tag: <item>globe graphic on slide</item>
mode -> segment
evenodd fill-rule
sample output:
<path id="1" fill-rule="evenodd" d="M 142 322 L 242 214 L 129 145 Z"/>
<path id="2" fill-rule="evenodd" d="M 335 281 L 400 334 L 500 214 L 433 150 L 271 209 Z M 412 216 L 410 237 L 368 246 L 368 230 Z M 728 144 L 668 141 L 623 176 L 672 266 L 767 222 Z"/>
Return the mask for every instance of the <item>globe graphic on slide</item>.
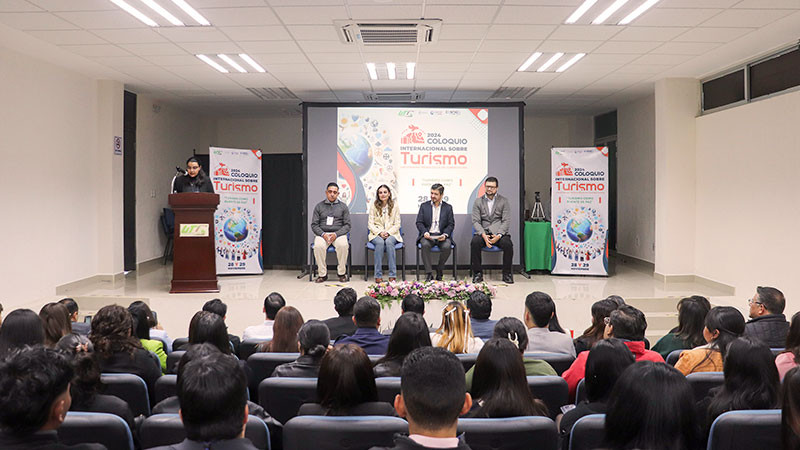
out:
<path id="1" fill-rule="evenodd" d="M 370 145 L 366 138 L 359 134 L 351 134 L 340 139 L 339 146 L 342 152 L 350 163 L 354 172 L 357 176 L 361 176 L 367 173 L 372 163 L 369 153 Z"/>
<path id="2" fill-rule="evenodd" d="M 234 216 L 226 221 L 223 226 L 223 231 L 226 238 L 233 242 L 239 242 L 245 240 L 248 234 L 247 221 L 238 216 Z"/>
<path id="3" fill-rule="evenodd" d="M 566 227 L 567 234 L 570 239 L 576 242 L 585 242 L 592 236 L 591 221 L 583 217 L 576 217 L 569 221 Z"/>

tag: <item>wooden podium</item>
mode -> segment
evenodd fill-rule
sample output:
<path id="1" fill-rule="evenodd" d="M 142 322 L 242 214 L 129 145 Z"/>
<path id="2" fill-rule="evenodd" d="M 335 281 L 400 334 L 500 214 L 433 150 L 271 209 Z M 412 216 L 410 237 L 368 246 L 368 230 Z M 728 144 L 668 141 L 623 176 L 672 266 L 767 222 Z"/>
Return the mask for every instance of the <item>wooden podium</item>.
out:
<path id="1" fill-rule="evenodd" d="M 215 242 L 214 227 L 214 214 L 219 202 L 219 195 L 210 193 L 176 193 L 169 195 L 169 203 L 175 214 L 173 279 L 171 285 L 170 293 L 206 293 L 219 292 L 216 271 Z"/>

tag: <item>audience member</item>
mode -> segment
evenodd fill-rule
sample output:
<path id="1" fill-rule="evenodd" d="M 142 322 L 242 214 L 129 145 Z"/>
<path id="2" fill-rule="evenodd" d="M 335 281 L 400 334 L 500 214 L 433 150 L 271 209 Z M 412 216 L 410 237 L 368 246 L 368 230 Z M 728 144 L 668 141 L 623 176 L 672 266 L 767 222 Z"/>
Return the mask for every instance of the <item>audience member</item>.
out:
<path id="1" fill-rule="evenodd" d="M 273 328 L 275 317 L 280 309 L 286 305 L 286 301 L 280 293 L 273 292 L 265 297 L 262 311 L 265 315 L 265 319 L 264 324 L 247 327 L 244 331 L 242 339 L 271 339 L 273 335 Z"/>
<path id="2" fill-rule="evenodd" d="M 492 338 L 494 328 L 497 321 L 489 319 L 492 309 L 492 302 L 489 296 L 484 291 L 473 291 L 465 303 L 470 312 L 471 320 L 471 325 L 474 336 L 484 340 L 488 340 Z"/>
<path id="3" fill-rule="evenodd" d="M 483 345 L 483 341 L 473 335 L 469 318 L 469 312 L 460 301 L 450 301 L 444 308 L 442 312 L 442 323 L 435 333 L 430 334 L 432 346 L 444 348 L 454 353 L 475 353 L 479 352 Z"/>
<path id="4" fill-rule="evenodd" d="M 357 294 L 355 290 L 349 287 L 340 289 L 334 297 L 334 307 L 339 316 L 324 320 L 330 331 L 331 339 L 334 341 L 344 335 L 351 336 L 356 330 L 356 325 L 353 319 L 353 311 L 357 298 Z"/>
<path id="5" fill-rule="evenodd" d="M 608 299 L 604 299 L 596 302 L 592 305 L 591 310 L 592 321 L 591 326 L 586 329 L 583 334 L 574 340 L 574 346 L 577 355 L 583 351 L 590 350 L 595 343 L 603 339 L 605 328 L 605 320 L 613 310 L 617 309 L 619 305 L 613 301 Z"/>
<path id="6" fill-rule="evenodd" d="M 151 339 L 156 339 L 162 341 L 164 350 L 168 354 L 173 351 L 173 339 L 171 339 L 158 320 L 156 312 L 152 310 L 147 305 L 147 309 L 150 311 L 148 315 L 148 320 L 150 327 L 150 333 Z M 136 301 L 131 304 L 137 303 Z"/>
<path id="7" fill-rule="evenodd" d="M 44 334 L 45 338 L 44 345 L 52 349 L 63 336 L 72 333 L 69 318 L 69 314 L 67 308 L 62 304 L 50 302 L 42 307 L 39 314 L 44 330 Z"/>
<path id="8" fill-rule="evenodd" d="M 380 323 L 380 315 L 381 309 L 379 303 L 374 298 L 365 296 L 357 300 L 353 309 L 354 314 L 353 320 L 357 327 L 355 333 L 351 336 L 344 336 L 336 340 L 336 345 L 345 344 L 355 344 L 361 347 L 367 354 L 382 355 L 386 353 L 390 336 L 381 334 L 378 330 Z"/>
<path id="9" fill-rule="evenodd" d="M 330 337 L 328 328 L 324 323 L 318 320 L 310 320 L 302 325 L 298 333 L 298 347 L 300 355 L 296 361 L 291 362 L 280 365 L 275 368 L 271 376 L 276 377 L 304 377 L 315 378 L 318 376 L 321 360 L 327 351 L 330 344 Z"/>
<path id="10" fill-rule="evenodd" d="M 146 382 L 152 401 L 155 393 L 155 382 L 162 375 L 158 359 L 142 347 L 141 342 L 132 335 L 132 319 L 130 313 L 120 305 L 108 305 L 101 308 L 93 318 L 91 324 L 91 331 L 89 337 L 94 347 L 101 372 L 106 373 L 131 373 L 139 376 Z"/>
<path id="11" fill-rule="evenodd" d="M 528 295 L 525 301 L 525 311 L 524 315 L 525 323 L 528 328 L 528 344 L 527 351 L 532 352 L 543 352 L 568 354 L 574 357 L 576 355 L 574 346 L 571 338 L 563 332 L 553 331 L 549 329 L 551 319 L 555 316 L 555 304 L 550 296 L 543 292 L 536 291 Z"/>
<path id="12" fill-rule="evenodd" d="M 133 329 L 135 337 L 138 338 L 141 344 L 144 349 L 154 353 L 158 357 L 163 374 L 167 371 L 167 355 L 163 347 L 163 343 L 158 340 L 154 340 L 150 339 L 150 320 L 148 316 L 152 317 L 149 307 L 144 302 L 136 301 L 127 308 L 133 319 Z"/>
<path id="13" fill-rule="evenodd" d="M 633 449 L 664 450 L 699 450 L 705 448 L 705 442 L 702 440 L 698 423 L 693 392 L 686 378 L 670 366 L 647 361 L 641 361 L 633 364 L 626 369 L 615 384 L 609 397 L 605 423 L 605 435 L 606 445 L 612 450 Z"/>
<path id="14" fill-rule="evenodd" d="M 703 334 L 704 325 L 706 316 L 711 308 L 709 301 L 705 297 L 699 296 L 684 297 L 677 303 L 678 315 L 678 326 L 674 328 L 666 335 L 659 340 L 652 349 L 660 354 L 665 360 L 671 351 L 682 349 L 690 349 L 704 345 L 706 341 Z"/>
<path id="15" fill-rule="evenodd" d="M 401 309 L 402 313 L 411 312 L 417 313 L 422 316 L 424 316 L 425 308 L 425 302 L 419 295 L 411 293 L 407 295 L 402 299 L 401 304 Z"/>
<path id="16" fill-rule="evenodd" d="M 14 351 L 0 362 L 0 448 L 9 449 L 105 449 L 104 445 L 86 444 L 71 446 L 60 444 L 56 430 L 61 426 L 71 405 L 69 386 L 74 373 L 67 357 L 56 350 L 37 346 Z"/>
<path id="17" fill-rule="evenodd" d="M 596 341 L 590 350 L 586 363 L 586 375 L 584 381 L 587 395 L 587 399 L 580 402 L 575 407 L 564 414 L 557 420 L 563 450 L 569 449 L 570 434 L 575 422 L 586 415 L 606 413 L 608 398 L 617 380 L 626 369 L 636 361 L 634 356 L 622 340 L 614 338 Z"/>
<path id="18" fill-rule="evenodd" d="M 1 302 L 0 304 L 0 324 L 2 324 L 3 317 L 2 312 L 3 314 L 3 306 Z"/>
<path id="19" fill-rule="evenodd" d="M 10 312 L 0 326 L 0 358 L 4 357 L 16 349 L 26 346 L 43 345 L 45 337 L 44 330 L 41 319 L 36 313 L 29 309 L 17 309 Z"/>
<path id="20" fill-rule="evenodd" d="M 781 390 L 782 420 L 781 433 L 783 450 L 795 450 L 800 449 L 800 369 L 794 367 L 788 371 L 783 379 Z"/>
<path id="21" fill-rule="evenodd" d="M 338 345 L 327 352 L 322 360 L 317 381 L 317 396 L 320 402 L 302 405 L 297 415 L 355 416 L 360 415 L 396 415 L 394 410 L 390 404 L 378 401 L 375 379 L 369 358 L 362 348 L 354 344 Z"/>
<path id="22" fill-rule="evenodd" d="M 605 321 L 606 325 L 604 334 L 605 338 L 614 337 L 622 340 L 632 353 L 637 361 L 665 362 L 663 358 L 656 352 L 645 349 L 644 336 L 647 327 L 647 323 L 644 314 L 634 306 L 624 305 L 611 312 L 610 316 Z M 571 366 L 561 375 L 568 383 L 571 401 L 575 398 L 575 390 L 580 380 L 584 378 L 586 363 L 589 353 L 585 351 L 579 354 Z"/>
<path id="23" fill-rule="evenodd" d="M 403 362 L 408 354 L 415 349 L 424 346 L 431 346 L 431 341 L 428 328 L 423 318 L 420 314 L 413 312 L 405 312 L 398 319 L 389 339 L 386 354 L 380 359 L 376 363 L 373 369 L 375 377 L 400 377 Z"/>
<path id="24" fill-rule="evenodd" d="M 197 311 L 190 321 L 188 333 L 188 344 L 192 345 L 204 343 L 210 343 L 219 349 L 223 354 L 232 355 L 232 347 L 228 339 L 227 329 L 221 317 L 214 313 L 206 311 Z"/>
<path id="25" fill-rule="evenodd" d="M 304 320 L 299 310 L 291 306 L 285 306 L 276 314 L 273 329 L 273 335 L 272 340 L 260 343 L 257 347 L 257 351 L 262 352 L 291 353 L 296 353 L 298 350 L 298 332 L 304 322 Z"/>
<path id="26" fill-rule="evenodd" d="M 71 324 L 71 328 L 73 333 L 84 335 L 88 335 L 90 331 L 90 324 L 87 322 L 78 322 L 79 314 L 79 307 L 76 301 L 72 298 L 63 298 L 58 302 L 66 307 L 68 311 Z"/>
<path id="27" fill-rule="evenodd" d="M 528 344 L 528 338 L 525 326 L 519 319 L 511 317 L 504 317 L 496 323 L 493 333 L 493 338 L 500 338 L 509 340 L 517 346 L 519 353 L 523 356 Z M 522 358 L 526 376 L 540 376 L 549 375 L 556 376 L 557 373 L 550 364 L 540 359 L 528 358 Z M 465 375 L 467 390 L 471 392 L 475 366 L 473 366 L 467 371 Z"/>
<path id="28" fill-rule="evenodd" d="M 744 317 L 737 309 L 729 306 L 721 306 L 712 308 L 706 317 L 703 333 L 708 344 L 703 346 L 681 352 L 680 357 L 674 367 L 686 375 L 697 372 L 717 372 L 723 370 L 723 363 L 729 344 L 738 337 L 742 335 L 745 329 Z"/>
<path id="29" fill-rule="evenodd" d="M 70 384 L 71 406 L 69 411 L 92 412 L 102 412 L 116 415 L 125 420 L 131 430 L 136 430 L 133 414 L 127 402 L 115 396 L 102 394 L 101 372 L 93 353 L 93 346 L 87 336 L 70 333 L 59 340 L 56 348 L 70 357 L 74 372 L 74 376 Z"/>
<path id="30" fill-rule="evenodd" d="M 781 348 L 785 343 L 789 328 L 789 324 L 784 316 L 785 302 L 784 294 L 776 288 L 758 286 L 754 295 L 748 302 L 750 319 L 746 324 L 745 334 L 761 340 L 770 348 Z"/>
<path id="31" fill-rule="evenodd" d="M 212 299 L 204 304 L 202 310 L 214 313 L 220 316 L 225 322 L 227 311 L 227 305 L 219 299 Z M 227 333 L 228 339 L 232 346 L 234 355 L 239 355 L 239 349 L 241 341 L 239 337 L 233 334 Z"/>
<path id="32" fill-rule="evenodd" d="M 472 410 L 468 413 L 467 417 L 499 418 L 525 416 L 549 416 L 548 407 L 540 400 L 535 398 L 528 387 L 525 370 L 519 348 L 506 338 L 495 338 L 488 341 L 481 350 L 476 360 L 473 382 L 470 391 L 474 401 Z"/>
<path id="33" fill-rule="evenodd" d="M 408 355 L 403 366 L 401 380 L 401 393 L 395 397 L 394 406 L 399 416 L 405 418 L 408 422 L 409 435 L 395 435 L 394 447 L 374 447 L 370 450 L 410 450 L 443 449 L 470 450 L 463 436 L 457 436 L 458 417 L 471 409 L 472 399 L 464 383 L 463 366 L 456 356 L 442 348 L 422 347 Z"/>
<path id="34" fill-rule="evenodd" d="M 770 349 L 760 340 L 748 336 L 744 336 L 734 340 L 729 344 L 724 363 L 724 382 L 722 386 L 711 389 L 707 398 L 700 402 L 700 405 L 707 405 L 706 430 L 710 429 L 712 423 L 721 414 L 728 411 L 741 410 L 771 409 L 777 407 L 780 384 L 778 373 Z"/>
<path id="35" fill-rule="evenodd" d="M 779 374 L 781 380 L 783 380 L 787 372 L 792 368 L 797 366 L 800 359 L 800 312 L 793 314 L 789 330 L 787 336 L 785 346 L 785 350 L 775 357 L 775 361 Z"/>
<path id="36" fill-rule="evenodd" d="M 181 450 L 223 448 L 246 450 L 256 449 L 249 440 L 243 438 L 249 412 L 247 400 L 247 383 L 246 376 L 234 359 L 222 354 L 212 352 L 210 354 L 189 360 L 185 365 L 181 365 L 181 375 L 177 381 L 178 398 L 180 403 L 180 415 L 187 437 L 182 443 L 157 448 L 161 450 Z"/>

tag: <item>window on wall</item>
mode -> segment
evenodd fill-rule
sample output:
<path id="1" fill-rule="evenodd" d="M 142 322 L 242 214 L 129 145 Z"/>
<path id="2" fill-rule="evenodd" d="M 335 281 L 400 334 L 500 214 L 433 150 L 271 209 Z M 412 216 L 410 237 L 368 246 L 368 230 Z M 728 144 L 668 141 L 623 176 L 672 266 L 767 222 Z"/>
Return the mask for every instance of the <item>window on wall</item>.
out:
<path id="1" fill-rule="evenodd" d="M 795 87 L 800 86 L 800 49 L 795 49 L 750 66 L 750 98 L 756 98 L 775 93 Z"/>
<path id="2" fill-rule="evenodd" d="M 735 103 L 745 100 L 745 70 L 741 69 L 726 75 L 708 81 L 702 84 L 702 92 L 703 110 L 709 110 Z"/>

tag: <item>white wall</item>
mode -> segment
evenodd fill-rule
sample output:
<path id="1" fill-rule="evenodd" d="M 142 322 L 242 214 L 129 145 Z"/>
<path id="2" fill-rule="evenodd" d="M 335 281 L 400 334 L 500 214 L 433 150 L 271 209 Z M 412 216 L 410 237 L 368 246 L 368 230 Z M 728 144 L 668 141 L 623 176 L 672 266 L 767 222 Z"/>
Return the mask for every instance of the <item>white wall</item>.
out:
<path id="1" fill-rule="evenodd" d="M 302 117 L 287 117 L 265 116 L 263 117 L 222 117 L 217 119 L 217 135 L 216 145 L 222 147 L 260 149 L 265 153 L 302 153 Z"/>
<path id="2" fill-rule="evenodd" d="M 208 149 L 216 140 L 216 122 L 214 118 L 198 115 L 186 110 L 166 104 L 147 96 L 137 95 L 136 169 L 136 221 L 137 263 L 162 257 L 166 238 L 161 228 L 159 219 L 163 208 L 168 207 L 168 196 L 170 188 L 170 182 L 175 172 L 175 166 L 185 167 L 185 162 L 196 149 L 197 154 L 208 154 Z"/>
<path id="3" fill-rule="evenodd" d="M 798 171 L 800 161 L 800 91 L 702 116 L 697 119 L 696 159 L 697 169 L 695 255 L 696 275 L 735 286 L 737 296 L 743 299 L 751 295 L 757 285 L 770 285 L 781 289 L 787 297 L 787 314 L 800 310 L 800 279 L 797 275 L 799 245 L 796 231 L 800 222 L 800 210 L 798 206 Z"/>
<path id="4" fill-rule="evenodd" d="M 650 262 L 655 262 L 655 96 L 651 95 L 618 107 L 617 170 L 617 202 L 618 208 L 617 239 L 616 252 Z"/>
<path id="5" fill-rule="evenodd" d="M 113 254 L 121 243 L 114 243 L 114 224 L 121 223 L 119 212 L 109 206 L 100 207 L 99 203 L 115 200 L 121 191 L 113 175 L 120 166 L 121 156 L 114 156 L 110 136 L 121 133 L 121 115 L 108 114 L 118 103 L 121 108 L 121 83 L 99 82 L 78 74 L 0 47 L 0 96 L 3 106 L 0 110 L 0 157 L 5 169 L 0 181 L 4 210 L 0 230 L 3 253 L 0 263 L 3 285 L 2 303 L 7 310 L 55 293 L 56 286 L 102 273 L 114 273 L 122 263 L 99 255 L 109 251 Z"/>

